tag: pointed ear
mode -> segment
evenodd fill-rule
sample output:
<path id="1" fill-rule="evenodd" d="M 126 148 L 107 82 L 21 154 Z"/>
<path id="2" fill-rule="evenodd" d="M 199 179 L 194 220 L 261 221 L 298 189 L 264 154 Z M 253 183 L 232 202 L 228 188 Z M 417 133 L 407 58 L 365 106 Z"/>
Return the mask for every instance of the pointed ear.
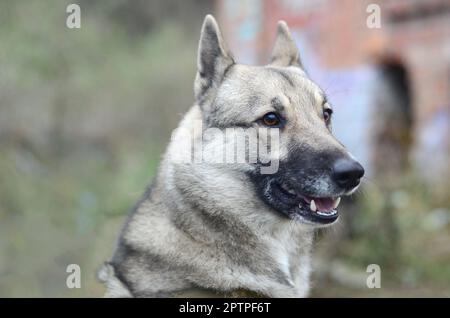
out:
<path id="1" fill-rule="evenodd" d="M 207 15 L 203 23 L 199 45 L 197 63 L 198 70 L 195 82 L 195 96 L 200 105 L 215 91 L 215 90 L 223 79 L 225 74 L 228 70 L 235 62 L 231 54 L 228 50 L 222 37 L 220 30 L 216 21 L 212 15 Z"/>
<path id="2" fill-rule="evenodd" d="M 270 60 L 270 65 L 287 67 L 288 66 L 297 66 L 303 68 L 300 58 L 300 55 L 297 47 L 290 33 L 289 29 L 285 21 L 279 21 L 277 27 L 277 33 L 274 48 L 273 48 Z"/>

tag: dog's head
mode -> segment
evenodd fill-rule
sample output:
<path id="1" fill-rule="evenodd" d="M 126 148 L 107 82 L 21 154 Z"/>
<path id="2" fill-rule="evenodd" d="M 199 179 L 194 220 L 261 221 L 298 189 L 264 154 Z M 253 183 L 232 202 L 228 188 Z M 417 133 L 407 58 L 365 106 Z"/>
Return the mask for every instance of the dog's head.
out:
<path id="1" fill-rule="evenodd" d="M 279 147 L 278 151 L 279 165 L 277 171 L 271 174 L 262 174 L 260 162 L 248 164 L 245 171 L 254 185 L 256 193 L 268 206 L 287 217 L 297 219 L 305 223 L 320 225 L 333 223 L 338 217 L 337 207 L 341 196 L 350 194 L 357 188 L 364 173 L 363 167 L 347 152 L 342 144 L 333 137 L 331 130 L 332 108 L 322 90 L 309 79 L 302 66 L 299 53 L 285 22 L 278 22 L 277 36 L 270 62 L 267 66 L 251 66 L 236 64 L 233 57 L 226 47 L 217 24 L 212 16 L 207 16 L 203 25 L 199 47 L 198 64 L 198 71 L 195 83 L 195 94 L 197 103 L 202 111 L 203 123 L 206 127 L 229 128 L 233 127 L 278 129 L 279 137 Z"/>

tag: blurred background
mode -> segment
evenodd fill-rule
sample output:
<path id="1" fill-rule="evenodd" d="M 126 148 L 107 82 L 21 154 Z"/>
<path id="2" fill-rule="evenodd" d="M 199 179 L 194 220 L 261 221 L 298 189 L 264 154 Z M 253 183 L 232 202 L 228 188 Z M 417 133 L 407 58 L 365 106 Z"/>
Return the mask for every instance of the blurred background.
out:
<path id="1" fill-rule="evenodd" d="M 318 233 L 314 259 L 313 297 L 450 296 L 450 2 L 446 0 L 413 1 L 303 0 L 214 0 L 155 1 L 97 0 L 60 1 L 44 0 L 18 1 L 0 0 L 0 297 L 99 297 L 104 292 L 94 275 L 100 264 L 111 256 L 117 235 L 126 215 L 151 180 L 172 131 L 192 103 L 198 38 L 204 16 L 212 12 L 219 21 L 226 39 L 238 62 L 249 64 L 266 64 L 273 44 L 276 22 L 281 19 L 286 20 L 301 51 L 303 63 L 312 79 L 323 87 L 335 109 L 333 128 L 337 136 L 364 164 L 368 172 L 361 190 L 346 201 L 342 220 L 336 227 Z M 82 277 L 81 289 L 67 289 L 65 268 L 70 264 L 80 264 Z M 366 288 L 366 268 L 370 263 L 381 266 L 381 289 Z M 68 3 L 77 3 L 81 9 L 81 29 L 69 29 L 66 25 Z M 381 28 L 368 28 L 367 19 L 374 11 L 366 12 L 369 4 L 377 4 L 381 10 Z"/>

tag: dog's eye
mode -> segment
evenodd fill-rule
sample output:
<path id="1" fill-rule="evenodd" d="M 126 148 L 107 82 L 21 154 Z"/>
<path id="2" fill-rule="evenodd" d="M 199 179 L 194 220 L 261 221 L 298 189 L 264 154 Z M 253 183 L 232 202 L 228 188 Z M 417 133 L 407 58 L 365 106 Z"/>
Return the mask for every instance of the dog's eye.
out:
<path id="1" fill-rule="evenodd" d="M 276 113 L 272 112 L 265 114 L 262 118 L 262 123 L 267 126 L 273 127 L 275 126 L 279 126 L 281 122 L 280 118 Z"/>
<path id="2" fill-rule="evenodd" d="M 331 108 L 327 108 L 323 110 L 323 115 L 324 119 L 327 124 L 330 122 L 333 111 Z"/>

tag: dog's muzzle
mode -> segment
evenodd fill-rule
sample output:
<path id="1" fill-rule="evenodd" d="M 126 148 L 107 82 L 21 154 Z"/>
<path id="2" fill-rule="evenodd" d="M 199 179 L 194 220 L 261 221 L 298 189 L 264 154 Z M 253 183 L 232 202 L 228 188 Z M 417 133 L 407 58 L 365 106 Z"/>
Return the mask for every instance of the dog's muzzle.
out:
<path id="1" fill-rule="evenodd" d="M 347 156 L 331 160 L 317 160 L 309 165 L 304 164 L 300 165 L 285 164 L 276 175 L 270 176 L 253 176 L 254 182 L 263 200 L 270 206 L 284 215 L 292 219 L 297 219 L 303 222 L 318 225 L 330 224 L 336 221 L 339 217 L 338 208 L 342 196 L 352 193 L 359 185 L 360 181 L 364 174 L 364 169 L 357 161 Z"/>

